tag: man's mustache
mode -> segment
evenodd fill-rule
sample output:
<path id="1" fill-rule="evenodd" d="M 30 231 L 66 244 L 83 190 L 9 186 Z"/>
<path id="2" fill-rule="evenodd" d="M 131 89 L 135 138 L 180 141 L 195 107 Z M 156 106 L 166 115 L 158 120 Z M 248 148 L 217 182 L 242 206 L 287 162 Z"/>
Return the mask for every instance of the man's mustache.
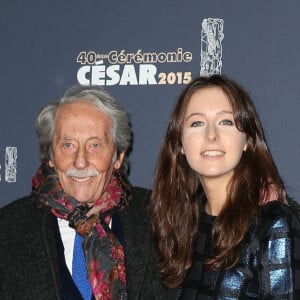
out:
<path id="1" fill-rule="evenodd" d="M 71 177 L 75 177 L 80 179 L 83 178 L 90 177 L 94 177 L 99 176 L 99 172 L 95 169 L 87 169 L 79 170 L 71 168 L 66 171 L 66 175 Z"/>

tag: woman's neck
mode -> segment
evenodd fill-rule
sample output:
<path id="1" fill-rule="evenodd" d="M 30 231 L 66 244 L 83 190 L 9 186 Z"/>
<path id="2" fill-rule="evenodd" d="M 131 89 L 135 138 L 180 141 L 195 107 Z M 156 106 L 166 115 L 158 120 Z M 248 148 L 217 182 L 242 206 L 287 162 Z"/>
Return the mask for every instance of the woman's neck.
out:
<path id="1" fill-rule="evenodd" d="M 209 179 L 201 180 L 201 182 L 207 201 L 205 208 L 206 213 L 213 216 L 218 216 L 223 207 L 226 200 L 227 192 L 227 186 L 228 182 L 224 182 L 224 180 L 220 180 L 217 178 L 211 178 L 213 179 Z"/>

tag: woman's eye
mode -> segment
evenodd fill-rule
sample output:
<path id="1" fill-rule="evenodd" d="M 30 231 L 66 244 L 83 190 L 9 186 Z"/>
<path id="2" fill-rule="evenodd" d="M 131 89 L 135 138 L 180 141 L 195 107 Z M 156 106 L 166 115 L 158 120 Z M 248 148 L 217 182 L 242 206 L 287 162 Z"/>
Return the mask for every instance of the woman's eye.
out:
<path id="1" fill-rule="evenodd" d="M 223 120 L 219 123 L 222 125 L 230 125 L 230 126 L 234 125 L 234 122 L 232 120 L 226 119 L 224 120 Z"/>
<path id="2" fill-rule="evenodd" d="M 98 148 L 99 147 L 99 143 L 93 143 L 90 145 L 94 148 Z"/>
<path id="3" fill-rule="evenodd" d="M 203 122 L 201 121 L 195 121 L 191 123 L 191 127 L 196 127 L 204 125 L 203 124 Z"/>

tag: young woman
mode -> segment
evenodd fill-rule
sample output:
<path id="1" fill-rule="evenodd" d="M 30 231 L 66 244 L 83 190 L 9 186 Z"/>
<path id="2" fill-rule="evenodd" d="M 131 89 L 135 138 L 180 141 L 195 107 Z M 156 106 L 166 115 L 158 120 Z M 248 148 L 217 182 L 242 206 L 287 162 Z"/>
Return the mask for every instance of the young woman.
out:
<path id="1" fill-rule="evenodd" d="M 163 281 L 167 287 L 175 288 L 176 299 L 292 299 L 299 295 L 300 285 L 295 276 L 299 276 L 300 242 L 295 237 L 293 226 L 299 226 L 299 218 L 287 203 L 283 183 L 266 144 L 262 127 L 252 102 L 246 91 L 237 83 L 221 75 L 214 75 L 210 77 L 200 77 L 193 80 L 182 93 L 171 117 L 158 161 L 150 210 L 155 238 L 160 255 L 160 268 Z"/>

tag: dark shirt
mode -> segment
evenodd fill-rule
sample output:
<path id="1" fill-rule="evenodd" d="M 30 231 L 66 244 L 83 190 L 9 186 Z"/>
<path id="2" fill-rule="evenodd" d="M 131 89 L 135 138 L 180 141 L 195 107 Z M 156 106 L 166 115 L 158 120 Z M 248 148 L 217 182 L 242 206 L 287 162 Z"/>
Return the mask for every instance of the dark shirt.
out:
<path id="1" fill-rule="evenodd" d="M 295 238 L 293 226 L 294 216 L 292 211 L 288 206 L 275 202 L 266 205 L 262 208 L 258 223 L 253 221 L 242 243 L 242 249 L 240 258 L 238 262 L 234 267 L 227 269 L 221 269 L 214 271 L 208 271 L 203 262 L 208 258 L 212 257 L 213 249 L 211 239 L 211 234 L 212 228 L 215 218 L 204 213 L 202 214 L 201 218 L 193 263 L 182 285 L 180 299 L 185 300 L 204 299 L 222 299 L 226 300 L 243 299 L 299 299 L 299 283 L 296 282 L 295 273 L 299 276 L 300 268 L 298 263 L 300 259 L 300 238 Z"/>

